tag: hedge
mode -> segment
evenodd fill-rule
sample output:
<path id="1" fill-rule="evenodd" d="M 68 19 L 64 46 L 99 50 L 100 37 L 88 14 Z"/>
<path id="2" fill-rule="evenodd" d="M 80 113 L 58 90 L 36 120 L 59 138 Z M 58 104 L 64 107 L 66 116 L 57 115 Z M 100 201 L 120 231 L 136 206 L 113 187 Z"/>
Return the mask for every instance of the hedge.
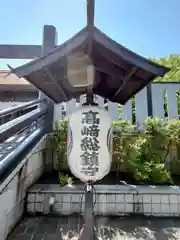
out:
<path id="1" fill-rule="evenodd" d="M 135 180 L 142 182 L 149 182 L 157 184 L 168 183 L 173 183 L 172 174 L 180 175 L 180 120 L 167 120 L 155 118 L 147 118 L 144 125 L 143 130 L 138 129 L 135 125 L 133 125 L 128 121 L 122 120 L 113 122 L 114 133 L 113 136 L 113 154 L 111 171 L 116 173 L 116 178 L 119 178 L 119 173 L 124 172 L 130 173 Z M 55 124 L 53 138 L 53 147 L 57 160 L 59 163 L 59 171 L 63 171 L 68 170 L 66 147 L 67 139 L 67 128 L 68 122 L 64 120 L 65 121 L 56 122 Z"/>

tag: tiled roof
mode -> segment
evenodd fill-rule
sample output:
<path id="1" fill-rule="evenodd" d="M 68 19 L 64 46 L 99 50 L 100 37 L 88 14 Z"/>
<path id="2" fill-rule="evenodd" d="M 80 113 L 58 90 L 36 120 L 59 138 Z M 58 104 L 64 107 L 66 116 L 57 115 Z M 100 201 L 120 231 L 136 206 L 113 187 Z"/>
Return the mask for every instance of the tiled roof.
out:
<path id="1" fill-rule="evenodd" d="M 11 84 L 9 85 L 14 84 L 12 85 L 17 84 L 30 84 L 30 83 L 26 81 L 26 80 L 22 78 L 18 78 L 15 74 L 9 74 L 8 76 L 9 71 L 7 70 L 0 70 L 0 84 L 9 84 L 7 85 Z"/>
<path id="2" fill-rule="evenodd" d="M 14 74 L 9 74 L 8 76 L 9 71 L 7 70 L 0 70 L 0 91 L 11 90 L 32 90 L 36 88 L 28 82 L 28 81 L 23 78 L 19 78 Z"/>

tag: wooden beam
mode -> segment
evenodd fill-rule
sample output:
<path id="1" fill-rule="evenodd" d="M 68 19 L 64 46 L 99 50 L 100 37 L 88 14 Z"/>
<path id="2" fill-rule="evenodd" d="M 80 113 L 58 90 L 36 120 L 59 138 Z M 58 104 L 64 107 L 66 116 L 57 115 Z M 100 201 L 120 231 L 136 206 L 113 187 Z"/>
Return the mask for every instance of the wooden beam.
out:
<path id="1" fill-rule="evenodd" d="M 98 54 L 99 55 L 103 58 L 104 58 L 109 62 L 110 62 L 116 66 L 123 69 L 127 72 L 128 72 L 132 69 L 133 65 L 129 63 L 128 63 L 122 59 L 116 54 L 111 51 L 111 50 L 107 48 L 95 41 L 94 44 L 94 48 L 95 50 Z"/>
<path id="2" fill-rule="evenodd" d="M 95 5 L 94 0 L 87 0 L 87 22 L 88 38 L 87 44 L 88 46 L 88 55 L 91 60 L 92 56 L 93 41 L 93 37 L 94 23 L 94 9 Z"/>
<path id="3" fill-rule="evenodd" d="M 135 74 L 135 73 L 138 69 L 137 65 L 136 67 L 135 65 L 130 72 L 124 77 L 123 82 L 124 83 L 128 81 L 130 79 L 133 74 Z"/>
<path id="4" fill-rule="evenodd" d="M 94 17 L 95 5 L 95 1 L 93 0 L 87 0 L 87 26 L 92 28 L 93 26 L 94 28 Z"/>
<path id="5" fill-rule="evenodd" d="M 0 45 L 0 58 L 5 59 L 33 59 L 41 56 L 41 53 L 42 49 L 41 45 L 7 45 L 3 44 L 5 45 Z"/>
<path id="6" fill-rule="evenodd" d="M 67 100 L 68 100 L 68 98 L 65 92 L 61 87 L 58 82 L 52 74 L 48 68 L 44 68 L 44 70 L 46 74 L 50 79 L 56 86 L 59 90 L 60 92 L 60 94 L 62 94 L 64 99 Z"/>
<path id="7" fill-rule="evenodd" d="M 93 53 L 93 63 L 96 69 L 97 70 L 105 73 L 111 76 L 116 78 L 120 78 L 122 81 L 125 76 L 126 72 L 123 68 L 120 68 L 116 65 L 109 61 L 105 58 L 99 53 L 98 54 L 94 52 Z"/>
<path id="8" fill-rule="evenodd" d="M 110 77 L 118 79 L 122 81 L 123 78 L 119 75 L 119 76 L 113 72 L 110 68 L 104 69 L 104 66 L 102 69 L 102 67 L 97 65 L 95 69 L 96 69 L 97 73 L 98 72 L 104 73 Z"/>
<path id="9" fill-rule="evenodd" d="M 125 86 L 128 81 L 131 77 L 138 69 L 138 67 L 134 66 L 136 67 L 133 67 L 131 71 L 128 73 L 127 74 L 123 79 L 123 83 L 120 88 L 116 91 L 112 99 L 113 101 L 115 98 Z"/>

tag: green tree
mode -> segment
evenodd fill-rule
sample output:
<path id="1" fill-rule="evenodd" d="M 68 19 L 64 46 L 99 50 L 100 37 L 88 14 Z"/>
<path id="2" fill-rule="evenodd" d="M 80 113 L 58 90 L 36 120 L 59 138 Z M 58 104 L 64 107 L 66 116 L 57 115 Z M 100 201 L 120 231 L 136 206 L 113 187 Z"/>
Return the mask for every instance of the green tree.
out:
<path id="1" fill-rule="evenodd" d="M 163 76 L 165 77 L 158 77 L 153 81 L 156 82 L 180 82 L 180 54 L 172 54 L 174 55 L 170 55 L 167 57 L 158 59 L 152 58 L 150 58 L 150 60 L 158 64 L 162 65 L 171 69 L 168 73 Z M 137 122 L 136 121 L 135 110 L 135 100 L 133 96 L 132 100 L 133 118 L 133 123 Z M 180 115 L 180 91 L 177 91 L 178 107 L 178 112 Z M 165 95 L 165 91 L 163 92 L 164 96 L 164 107 L 167 114 L 167 100 Z M 119 117 L 120 119 L 120 114 L 122 110 L 122 108 L 119 104 Z"/>
<path id="2" fill-rule="evenodd" d="M 176 55 L 169 55 L 168 57 L 164 58 L 157 59 L 153 58 L 151 58 L 149 59 L 161 65 L 163 65 L 171 69 L 164 77 L 159 77 L 154 80 L 154 82 L 180 82 L 180 55 L 178 54 Z M 180 91 L 177 91 L 178 107 L 178 112 L 180 115 Z M 166 98 L 164 102 L 165 104 L 165 109 L 167 112 L 167 100 Z"/>
<path id="3" fill-rule="evenodd" d="M 167 67 L 171 69 L 164 77 L 159 77 L 154 80 L 156 82 L 180 82 L 180 55 L 176 54 L 178 55 L 169 55 L 168 57 L 164 58 L 156 59 L 154 58 L 150 58 L 150 60 L 154 61 L 154 62 Z"/>

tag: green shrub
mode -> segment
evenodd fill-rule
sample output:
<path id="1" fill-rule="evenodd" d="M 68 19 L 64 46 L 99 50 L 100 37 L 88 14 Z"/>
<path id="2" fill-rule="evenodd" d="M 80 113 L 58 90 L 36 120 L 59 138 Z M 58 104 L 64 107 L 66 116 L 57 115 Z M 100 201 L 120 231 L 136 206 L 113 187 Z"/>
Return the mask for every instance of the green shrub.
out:
<path id="1" fill-rule="evenodd" d="M 180 174 L 180 120 L 169 120 L 168 128 L 169 146 L 168 151 L 169 149 L 169 156 L 168 169 L 175 174 Z"/>
<path id="2" fill-rule="evenodd" d="M 180 120 L 172 120 L 168 121 L 156 118 L 148 118 L 145 122 L 144 130 L 139 130 L 128 121 L 124 120 L 113 122 L 114 131 L 113 138 L 113 146 L 112 167 L 111 171 L 116 172 L 116 178 L 120 179 L 119 172 L 127 172 L 131 174 L 133 178 L 140 182 L 161 183 L 172 183 L 171 174 L 180 174 Z M 53 146 L 59 165 L 59 171 L 68 170 L 67 158 L 67 154 L 66 150 L 67 146 L 67 121 L 61 121 L 55 124 L 54 131 Z"/>
<path id="3" fill-rule="evenodd" d="M 67 161 L 67 131 L 68 121 L 66 120 L 62 120 L 60 121 L 55 123 L 54 126 L 53 143 L 53 150 L 56 154 L 57 161 L 59 164 L 59 170 L 64 170 L 68 168 Z"/>
<path id="4" fill-rule="evenodd" d="M 115 130 L 114 132 L 113 139 L 113 148 L 112 167 L 112 171 L 114 168 L 116 172 L 116 176 L 119 177 L 119 172 L 124 171 L 128 171 L 129 169 L 129 163 L 130 159 L 132 160 L 136 158 L 137 154 L 136 150 L 135 145 L 137 138 L 138 133 L 139 132 L 135 131 L 134 127 L 130 122 L 125 120 L 120 120 L 122 121 L 113 122 L 113 126 Z"/>
<path id="5" fill-rule="evenodd" d="M 62 173 L 64 172 L 59 172 L 59 181 L 62 186 L 69 184 L 73 184 L 73 180 L 72 177 L 71 177 L 67 174 Z"/>

